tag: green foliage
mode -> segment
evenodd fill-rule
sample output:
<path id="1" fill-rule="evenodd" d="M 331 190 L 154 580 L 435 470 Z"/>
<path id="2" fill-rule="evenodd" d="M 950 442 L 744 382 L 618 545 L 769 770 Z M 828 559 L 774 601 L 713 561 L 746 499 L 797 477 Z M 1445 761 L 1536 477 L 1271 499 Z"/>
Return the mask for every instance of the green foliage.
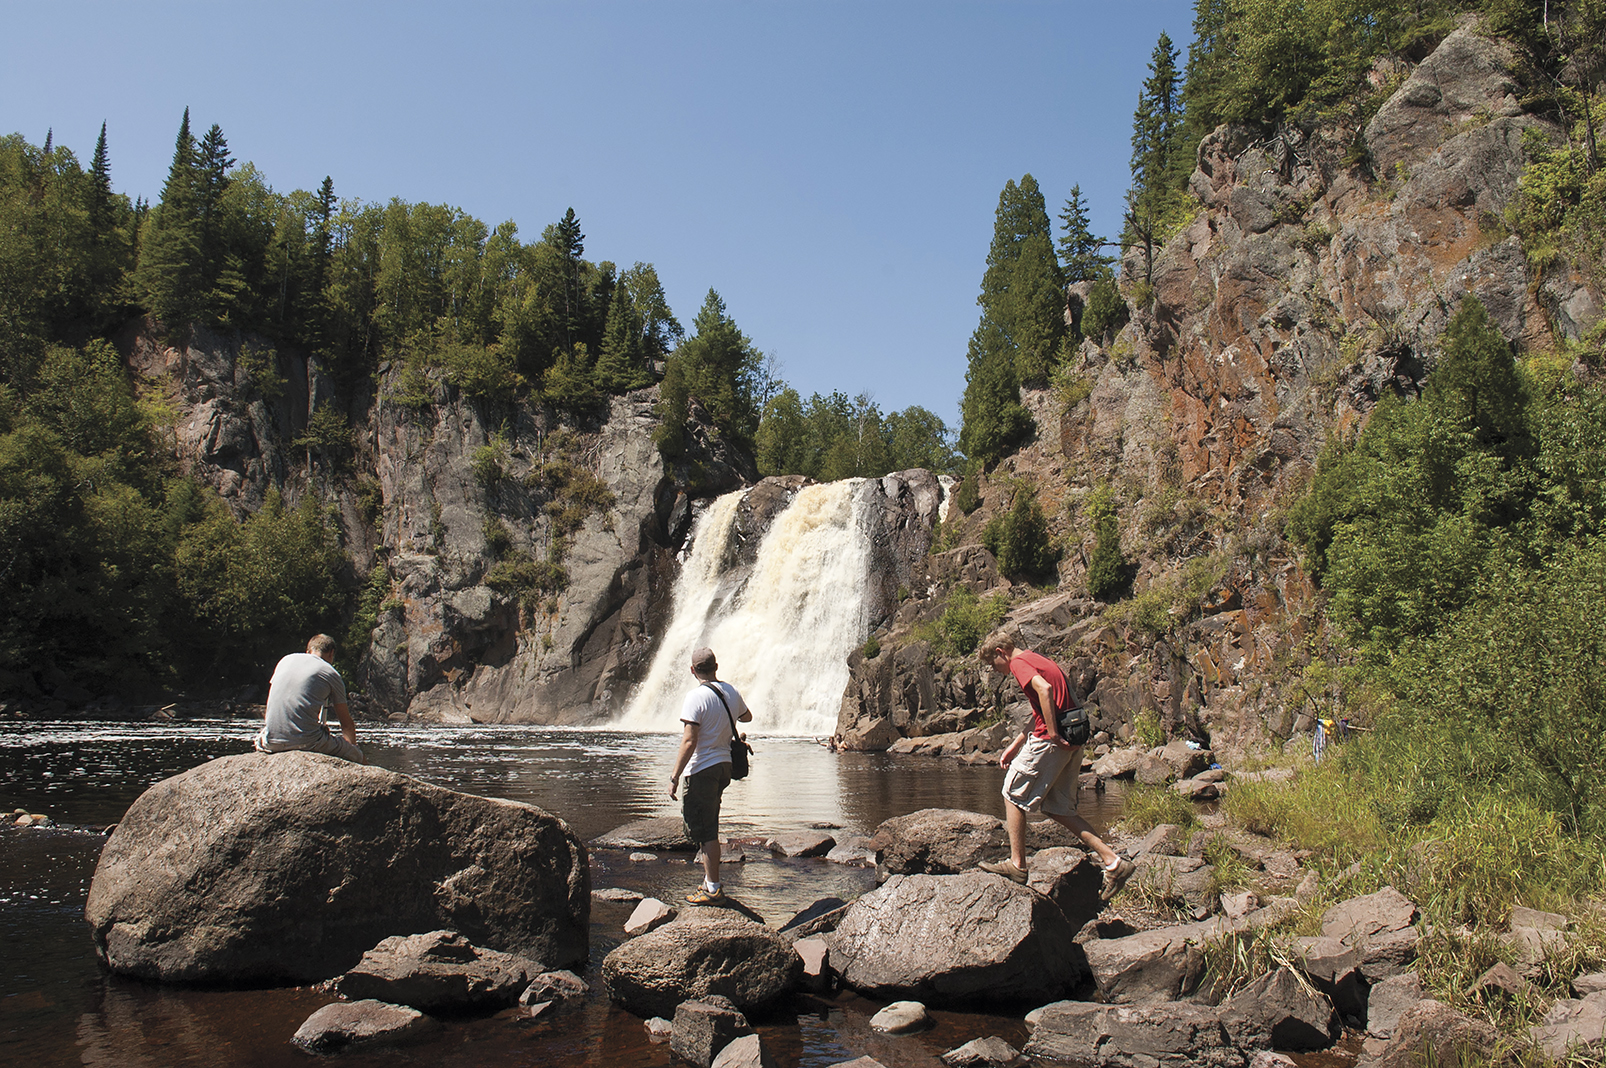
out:
<path id="1" fill-rule="evenodd" d="M 1182 75 L 1175 64 L 1180 54 L 1167 34 L 1161 33 L 1151 57 L 1148 77 L 1143 84 L 1134 115 L 1130 159 L 1132 184 L 1128 192 L 1122 246 L 1142 249 L 1144 269 L 1142 281 L 1151 282 L 1152 264 L 1157 249 L 1193 212 L 1193 201 L 1186 191 L 1187 178 L 1192 169 L 1192 157 L 1183 142 L 1184 133 L 1182 87 Z"/>
<path id="2" fill-rule="evenodd" d="M 1108 277 L 1116 257 L 1102 253 L 1105 241 L 1089 230 L 1090 218 L 1078 184 L 1073 186 L 1060 215 L 1062 234 L 1058 244 L 1059 255 L 1063 265 L 1063 276 L 1066 283 L 1095 280 Z"/>
<path id="3" fill-rule="evenodd" d="M 524 614 L 532 614 L 546 595 L 560 592 L 568 586 L 568 575 L 561 563 L 551 560 L 537 561 L 521 550 L 515 550 L 505 559 L 499 562 L 486 573 L 482 581 L 491 588 L 515 599 Z"/>
<path id="4" fill-rule="evenodd" d="M 505 555 L 513 547 L 512 535 L 505 523 L 499 516 L 486 515 L 482 523 L 482 533 L 486 546 L 487 553 L 494 558 Z"/>
<path id="5" fill-rule="evenodd" d="M 506 442 L 497 435 L 484 445 L 477 447 L 471 456 L 470 469 L 476 483 L 486 489 L 494 488 L 506 474 L 507 453 Z"/>
<path id="6" fill-rule="evenodd" d="M 878 656 L 881 648 L 880 644 L 876 636 L 872 635 L 866 641 L 862 648 L 862 654 L 865 660 L 873 660 Z"/>
<path id="7" fill-rule="evenodd" d="M 1123 797 L 1120 829 L 1128 835 L 1142 835 L 1163 824 L 1172 824 L 1187 829 L 1197 826 L 1199 821 L 1192 802 L 1168 787 L 1133 783 L 1126 791 Z"/>
<path id="8" fill-rule="evenodd" d="M 1126 302 L 1113 279 L 1105 278 L 1097 281 L 1091 289 L 1081 319 L 1082 334 L 1102 345 L 1126 324 L 1130 313 Z"/>
<path id="9" fill-rule="evenodd" d="M 1090 595 L 1096 599 L 1106 601 L 1118 598 L 1131 584 L 1131 571 L 1122 554 L 1113 492 L 1106 486 L 1101 486 L 1090 493 L 1085 504 L 1085 509 L 1095 531 L 1095 547 L 1089 563 L 1088 583 Z"/>
<path id="10" fill-rule="evenodd" d="M 800 474 L 824 480 L 852 477 L 879 477 L 892 471 L 922 468 L 942 473 L 956 466 L 943 420 L 918 405 L 884 417 L 866 394 L 850 400 L 838 391 L 825 398 L 815 393 L 805 403 L 791 387 L 784 387 L 766 404 L 756 437 L 756 455 L 761 475 Z"/>
<path id="11" fill-rule="evenodd" d="M 658 409 L 661 421 L 655 436 L 665 455 L 675 459 L 684 453 L 687 421 L 694 401 L 706 414 L 716 431 L 743 447 L 750 447 L 758 428 L 760 413 L 756 401 L 755 384 L 762 371 L 762 356 L 726 312 L 726 306 L 716 291 L 710 289 L 694 323 L 696 334 L 685 341 L 669 356 Z"/>
<path id="12" fill-rule="evenodd" d="M 1148 707 L 1139 711 L 1133 720 L 1134 736 L 1145 747 L 1151 749 L 1165 745 L 1168 740 L 1166 732 L 1155 710 Z"/>
<path id="13" fill-rule="evenodd" d="M 346 418 L 327 403 L 314 409 L 310 415 L 305 430 L 293 439 L 293 445 L 331 457 L 350 452 L 354 445 L 352 430 Z"/>
<path id="14" fill-rule="evenodd" d="M 953 589 L 948 596 L 944 611 L 937 623 L 937 644 L 940 651 L 953 655 L 968 655 L 974 653 L 983 638 L 1000 623 L 1008 611 L 1008 597 L 1002 594 L 995 595 L 983 601 L 969 588 L 961 586 Z"/>
<path id="15" fill-rule="evenodd" d="M 372 639 L 383 606 L 387 603 L 390 590 L 389 570 L 383 562 L 376 562 L 370 570 L 365 583 L 359 592 L 351 624 L 347 629 L 345 639 L 341 644 L 346 656 L 345 662 L 339 665 L 342 675 L 349 679 L 357 676 L 357 661 Z"/>
<path id="16" fill-rule="evenodd" d="M 1606 95 L 1592 100 L 1564 86 L 1557 89 L 1567 113 L 1579 116 L 1566 143 L 1552 144 L 1535 128 L 1525 136 L 1524 145 L 1528 160 L 1520 178 L 1516 220 L 1531 260 L 1542 269 L 1557 250 L 1565 249 L 1569 261 L 1593 272 L 1598 285 L 1604 281 L 1599 266 L 1606 257 L 1606 168 L 1601 167 L 1594 146 L 1598 137 L 1606 135 Z"/>
<path id="17" fill-rule="evenodd" d="M 1010 511 L 995 516 L 984 531 L 984 544 L 995 555 L 1001 573 L 1012 578 L 1039 581 L 1053 576 L 1061 551 L 1050 539 L 1047 520 L 1034 494 L 1022 485 L 1016 489 Z"/>

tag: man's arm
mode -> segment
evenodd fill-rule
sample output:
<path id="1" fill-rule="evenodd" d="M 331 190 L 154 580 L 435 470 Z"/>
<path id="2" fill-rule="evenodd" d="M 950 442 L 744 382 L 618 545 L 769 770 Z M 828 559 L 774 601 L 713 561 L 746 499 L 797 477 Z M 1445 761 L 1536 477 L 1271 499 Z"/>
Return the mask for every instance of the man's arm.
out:
<path id="1" fill-rule="evenodd" d="M 683 722 L 683 733 L 670 783 L 669 795 L 672 800 L 676 799 L 678 787 L 682 772 L 694 755 L 697 746 L 698 728 L 697 723 Z"/>
<path id="2" fill-rule="evenodd" d="M 1000 767 L 1007 768 L 1026 741 L 1028 736 L 1026 732 L 1021 732 L 1017 736 L 1002 753 L 1000 759 Z"/>
<path id="3" fill-rule="evenodd" d="M 1033 690 L 1038 696 L 1039 704 L 1053 744 L 1061 746 L 1069 746 L 1068 742 L 1061 733 L 1058 721 L 1058 711 L 1053 698 L 1052 686 L 1040 675 L 1034 675 L 1030 684 Z"/>
<path id="4" fill-rule="evenodd" d="M 356 731 L 354 721 L 349 711 L 347 703 L 337 703 L 333 707 L 343 735 L 346 741 L 352 745 L 356 745 Z"/>

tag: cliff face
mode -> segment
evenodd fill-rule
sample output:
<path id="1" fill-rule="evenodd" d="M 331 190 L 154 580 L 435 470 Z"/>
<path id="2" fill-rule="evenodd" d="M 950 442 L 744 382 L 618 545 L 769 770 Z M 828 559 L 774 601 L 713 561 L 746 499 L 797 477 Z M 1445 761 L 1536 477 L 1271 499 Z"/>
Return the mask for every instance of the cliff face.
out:
<path id="1" fill-rule="evenodd" d="M 1076 358 L 1081 389 L 1023 393 L 1038 437 L 982 481 L 982 507 L 948 535 L 960 548 L 931 558 L 932 575 L 983 594 L 1007 593 L 1028 643 L 1066 662 L 1102 729 L 1130 733 L 1135 716 L 1151 715 L 1174 733 L 1210 733 L 1226 745 L 1305 729 L 1332 693 L 1325 679 L 1304 669 L 1327 650 L 1314 588 L 1280 533 L 1282 512 L 1306 486 L 1327 434 L 1357 429 L 1387 388 L 1414 394 L 1436 362 L 1439 335 L 1465 294 L 1476 294 L 1509 340 L 1526 349 L 1549 348 L 1588 329 L 1606 304 L 1581 272 L 1562 266 L 1537 277 L 1502 215 L 1516 197 L 1526 131 L 1553 138 L 1555 131 L 1519 107 L 1508 49 L 1463 26 L 1410 73 L 1362 130 L 1286 131 L 1265 139 L 1225 126 L 1202 141 L 1190 186 L 1200 210 L 1157 256 L 1147 285 L 1142 260 L 1130 255 L 1123 267 L 1132 320 L 1116 337 L 1085 340 Z M 1015 695 L 969 661 L 934 656 L 915 628 L 940 617 L 938 597 L 906 604 L 880 644 L 897 652 L 857 662 L 838 725 L 854 745 L 875 749 L 898 735 L 928 734 L 974 723 Z M 1060 590 L 1084 591 L 1093 533 L 1081 513 L 1082 497 L 1101 483 L 1116 493 L 1125 555 L 1138 566 L 1133 592 L 1163 618 L 1133 622 L 1069 591 L 1043 598 L 999 579 L 980 534 L 1022 484 L 1031 488 L 1069 549 L 1060 566 Z M 1069 316 L 1080 316 L 1082 294 L 1073 287 Z"/>

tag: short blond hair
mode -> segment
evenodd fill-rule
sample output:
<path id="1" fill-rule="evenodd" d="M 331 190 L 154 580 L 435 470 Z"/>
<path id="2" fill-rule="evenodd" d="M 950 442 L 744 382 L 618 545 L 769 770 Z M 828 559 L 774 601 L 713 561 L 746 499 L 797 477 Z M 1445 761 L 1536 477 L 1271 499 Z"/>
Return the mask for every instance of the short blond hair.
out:
<path id="1" fill-rule="evenodd" d="M 306 652 L 325 659 L 334 652 L 337 647 L 337 642 L 329 635 L 321 633 L 313 636 L 307 643 Z"/>
<path id="2" fill-rule="evenodd" d="M 1012 628 L 1004 627 L 996 630 L 985 638 L 978 649 L 978 656 L 983 664 L 989 664 L 997 651 L 1004 650 L 1011 652 L 1017 649 L 1017 636 Z"/>

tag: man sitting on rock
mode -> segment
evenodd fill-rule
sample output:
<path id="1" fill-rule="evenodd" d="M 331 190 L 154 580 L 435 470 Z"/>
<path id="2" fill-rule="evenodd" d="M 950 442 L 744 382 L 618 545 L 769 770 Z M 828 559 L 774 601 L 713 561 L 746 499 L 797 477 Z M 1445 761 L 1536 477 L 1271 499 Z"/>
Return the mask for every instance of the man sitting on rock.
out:
<path id="1" fill-rule="evenodd" d="M 719 904 L 725 901 L 720 880 L 720 845 L 718 828 L 722 793 L 731 780 L 731 747 L 736 721 L 749 722 L 753 715 L 734 686 L 716 680 L 717 662 L 712 649 L 705 647 L 693 651 L 691 669 L 699 684 L 685 696 L 682 711 L 683 734 L 670 782 L 669 797 L 675 800 L 683 771 L 687 771 L 683 811 L 685 834 L 702 849 L 705 876 L 701 886 L 685 897 L 692 904 Z"/>
<path id="2" fill-rule="evenodd" d="M 1058 711 L 1068 706 L 1071 694 L 1063 672 L 1052 661 L 1028 650 L 1015 648 L 1015 636 L 1008 629 L 993 632 L 979 649 L 980 660 L 998 674 L 1010 673 L 1021 686 L 1033 712 L 1032 734 L 1021 732 L 1002 753 L 999 764 L 1007 770 L 1002 792 L 1006 802 L 1006 820 L 1011 852 L 1010 861 L 980 864 L 981 869 L 1004 876 L 1024 885 L 1027 881 L 1026 813 L 1040 811 L 1075 833 L 1089 850 L 1097 855 L 1104 868 L 1101 900 L 1112 899 L 1136 868 L 1132 862 L 1117 855 L 1076 811 L 1083 748 L 1071 745 L 1059 732 Z"/>
<path id="3" fill-rule="evenodd" d="M 356 744 L 356 729 L 348 707 L 346 691 L 340 673 L 330 664 L 336 649 L 336 641 L 326 634 L 318 634 L 309 640 L 306 652 L 287 655 L 279 661 L 272 676 L 266 708 L 265 726 L 255 739 L 255 747 L 259 752 L 270 753 L 298 750 L 328 754 L 358 763 L 364 763 L 363 753 Z M 328 729 L 321 714 L 326 705 L 331 705 L 341 727 L 341 736 L 335 736 Z"/>

